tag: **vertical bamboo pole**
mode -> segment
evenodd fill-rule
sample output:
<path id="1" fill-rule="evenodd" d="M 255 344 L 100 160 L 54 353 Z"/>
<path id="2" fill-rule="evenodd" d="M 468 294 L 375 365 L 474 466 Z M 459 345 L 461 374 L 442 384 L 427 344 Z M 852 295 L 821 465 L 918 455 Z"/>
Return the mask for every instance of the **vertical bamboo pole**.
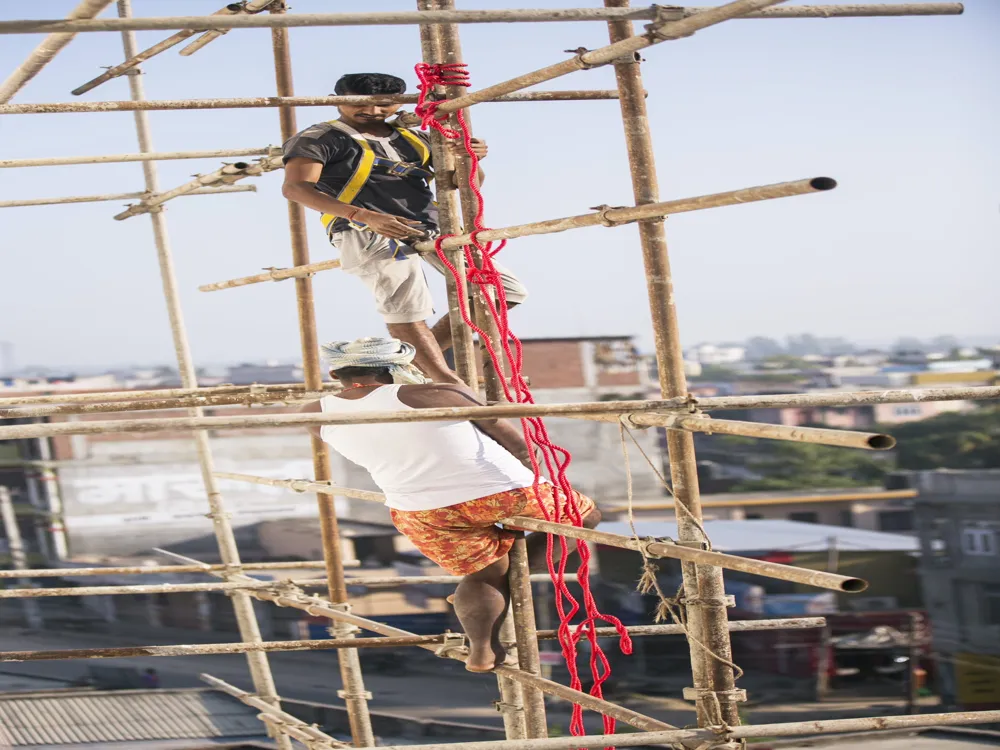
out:
<path id="1" fill-rule="evenodd" d="M 510 557 L 509 581 L 512 613 L 518 652 L 519 667 L 522 671 L 541 676 L 539 651 L 526 542 L 522 532 L 518 532 Z M 543 693 L 537 688 L 524 684 L 522 689 L 527 736 L 530 740 L 548 737 L 546 712 Z"/>
<path id="2" fill-rule="evenodd" d="M 689 640 L 698 717 L 701 726 L 721 720 L 732 727 L 740 723 L 734 696 L 735 683 L 734 670 L 721 660 L 732 661 L 721 568 L 683 563 L 682 570 L 689 626 L 692 632 L 717 658 L 710 657 L 703 648 Z M 664 398 L 688 396 L 663 219 L 638 222 L 655 340 L 660 387 Z M 659 198 L 654 156 L 638 60 L 617 62 L 615 69 L 636 205 L 658 202 Z M 702 515 L 692 433 L 668 429 L 667 436 L 673 492 L 677 505 L 678 534 L 681 543 L 698 544 L 707 541 L 699 526 Z M 612 44 L 633 35 L 630 21 L 611 21 L 608 28 Z M 628 0 L 604 0 L 605 7 L 628 7 Z M 721 717 L 712 714 L 715 698 L 719 702 Z"/>
<path id="3" fill-rule="evenodd" d="M 476 214 L 476 197 L 469 186 L 470 160 L 463 150 L 455 154 L 455 178 L 461 202 L 462 215 L 465 231 L 472 231 Z M 458 63 L 463 61 L 461 45 L 458 28 L 455 24 L 437 24 L 434 29 L 438 41 L 437 58 L 433 62 L 446 63 Z M 495 351 L 502 353 L 496 322 L 492 318 L 478 287 L 470 291 L 475 321 L 480 328 L 486 332 Z M 500 403 L 505 400 L 500 380 L 504 375 L 495 371 L 487 355 L 483 360 L 487 402 Z M 460 86 L 447 86 L 444 93 L 449 99 L 464 95 L 468 89 Z M 454 0 L 431 0 L 434 10 L 454 10 Z M 466 108 L 464 115 L 467 127 L 471 133 L 472 123 L 470 112 Z"/>
<path id="4" fill-rule="evenodd" d="M 815 701 L 823 702 L 828 699 L 830 691 L 830 674 L 832 650 L 832 630 L 830 625 L 826 624 L 821 630 L 817 658 L 816 691 Z"/>
<path id="5" fill-rule="evenodd" d="M 444 274 L 447 291 L 448 312 L 456 374 L 472 389 L 478 391 L 478 369 L 476 361 L 476 348 L 471 329 L 464 322 L 458 290 L 458 283 L 467 289 L 468 285 L 465 280 L 465 257 L 461 247 L 446 252 L 449 259 L 460 273 L 460 280 L 457 284 L 450 274 Z M 462 210 L 457 189 L 455 155 L 441 134 L 431 128 L 430 133 L 433 161 L 436 174 L 435 187 L 439 213 L 439 225 L 442 233 L 447 235 L 460 234 L 462 230 Z M 438 62 L 440 43 L 437 25 L 419 25 L 423 61 L 429 63 Z M 432 9 L 433 0 L 417 0 L 417 8 L 422 11 Z"/>
<path id="6" fill-rule="evenodd" d="M 163 289 L 182 386 L 191 389 L 199 387 L 183 318 L 163 208 L 158 207 L 148 213 L 152 224 Z M 208 500 L 213 527 L 222 562 L 239 571 L 240 558 L 228 513 L 214 477 L 214 463 L 207 432 L 199 430 L 194 436 L 200 469 Z M 256 692 L 262 699 L 275 706 L 280 705 L 266 653 L 247 653 L 247 661 Z M 261 644 L 262 640 L 250 596 L 244 592 L 235 592 L 231 599 L 242 641 Z M 134 116 L 140 152 L 153 152 L 147 112 L 135 111 Z M 160 192 L 156 162 L 142 162 L 146 190 L 153 194 Z M 128 76 L 131 100 L 138 101 L 145 100 L 143 84 L 137 67 Z M 134 31 L 122 31 L 125 58 L 136 55 L 137 48 Z M 117 0 L 119 17 L 131 17 L 131 0 Z M 291 750 L 290 740 L 279 733 L 275 738 L 281 750 Z M 200 417 L 204 414 L 199 407 L 189 410 L 190 416 Z"/>
<path id="7" fill-rule="evenodd" d="M 29 567 L 12 501 L 10 490 L 7 486 L 0 485 L 0 522 L 5 532 L 12 570 L 25 570 Z M 26 624 L 32 629 L 41 629 L 43 625 L 39 604 L 36 600 L 29 598 L 23 598 L 22 603 Z M 27 579 L 22 579 L 17 582 L 22 588 L 34 588 L 34 583 Z"/>
<path id="8" fill-rule="evenodd" d="M 338 661 L 344 690 L 339 695 L 345 700 L 354 744 L 358 747 L 371 747 L 375 745 L 367 701 L 371 696 L 365 688 L 357 649 L 343 649 L 338 652 Z M 342 551 L 333 495 L 316 494 L 330 601 L 347 607 L 347 591 L 344 579 Z M 309 392 L 323 388 L 311 278 L 295 278 L 295 284 L 305 387 Z M 288 28 L 273 28 L 272 35 L 277 93 L 279 97 L 294 96 L 294 90 L 288 32 Z M 288 207 L 290 238 L 294 266 L 310 263 L 304 208 L 289 200 Z M 332 480 L 328 449 L 325 443 L 316 436 L 311 436 L 315 482 L 328 482 Z M 282 140 L 287 140 L 297 132 L 296 113 L 293 107 L 280 107 L 279 112 Z M 334 620 L 332 627 L 334 637 L 348 638 L 354 636 L 355 628 Z M 271 13 L 283 13 L 287 10 L 284 0 L 279 0 L 269 8 Z"/>

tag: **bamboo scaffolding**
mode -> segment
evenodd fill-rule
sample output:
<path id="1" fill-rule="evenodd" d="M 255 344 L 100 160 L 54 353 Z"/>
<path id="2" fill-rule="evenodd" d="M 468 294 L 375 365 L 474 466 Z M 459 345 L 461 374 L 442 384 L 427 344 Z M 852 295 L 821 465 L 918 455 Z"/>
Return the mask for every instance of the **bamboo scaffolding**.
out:
<path id="1" fill-rule="evenodd" d="M 529 561 L 524 534 L 519 534 L 509 554 L 510 565 L 508 574 L 510 595 L 510 610 L 514 621 L 519 668 L 526 673 L 541 677 L 541 672 L 538 640 L 541 636 L 537 630 L 531 586 L 532 577 L 529 572 Z M 548 725 L 543 692 L 534 686 L 522 685 L 522 702 L 524 713 L 526 736 L 530 738 L 548 737 Z"/>
<path id="2" fill-rule="evenodd" d="M 372 649 L 395 648 L 409 646 L 442 645 L 452 634 L 373 638 L 278 641 L 268 641 L 258 644 L 242 642 L 199 644 L 153 645 L 79 649 L 16 651 L 0 652 L 0 663 L 10 662 L 66 660 L 106 658 L 129 658 L 139 656 L 162 657 L 241 654 L 253 651 L 274 652 L 321 650 L 349 648 Z M 826 621 L 824 617 L 804 617 L 761 620 L 737 620 L 729 623 L 731 632 L 740 633 L 823 628 Z M 684 630 L 680 624 L 627 626 L 626 630 L 631 637 L 684 635 Z M 541 630 L 536 632 L 538 640 L 557 640 L 557 630 Z M 598 637 L 615 637 L 618 631 L 612 627 L 600 627 L 595 630 Z"/>
<path id="3" fill-rule="evenodd" d="M 620 418 L 606 415 L 595 417 L 599 421 L 615 422 L 621 420 L 633 427 L 659 426 L 670 429 L 711 434 L 722 434 L 771 439 L 880 451 L 892 449 L 897 441 L 889 435 L 878 433 L 792 426 L 711 418 L 707 416 L 676 414 L 641 413 L 634 415 L 624 415 Z M 594 416 L 583 417 L 593 420 Z"/>
<path id="4" fill-rule="evenodd" d="M 343 688 L 341 694 L 345 701 L 354 745 L 367 748 L 376 745 L 367 702 L 371 695 L 365 688 L 358 651 L 354 648 L 337 651 L 338 662 Z M 304 384 L 307 390 L 316 391 L 322 388 L 323 372 L 320 359 L 313 291 L 311 278 L 295 280 L 296 306 L 303 365 Z M 324 559 L 327 563 L 326 571 L 328 599 L 333 603 L 343 605 L 348 601 L 337 515 L 333 497 L 317 492 L 316 497 Z M 272 47 L 277 95 L 286 100 L 295 96 L 288 29 L 275 27 L 271 32 Z M 309 250 L 304 207 L 289 200 L 287 206 L 292 262 L 297 265 L 309 264 Z M 332 482 L 328 445 L 315 435 L 310 435 L 314 477 L 319 482 Z M 285 105 L 278 110 L 282 142 L 292 138 L 298 130 L 295 108 Z M 336 637 L 353 638 L 354 631 L 333 618 L 331 632 Z M 286 17 L 285 0 L 278 0 L 269 7 L 272 18 Z"/>
<path id="5" fill-rule="evenodd" d="M 94 195 L 0 201 L 0 208 L 86 203 L 95 202 L 107 202 L 137 198 L 144 199 L 150 197 L 148 192 L 134 192 L 130 193 L 104 194 Z M 230 193 L 256 192 L 256 185 L 223 185 L 216 187 L 208 187 L 191 191 L 184 195 L 210 195 Z"/>
<path id="6" fill-rule="evenodd" d="M 270 281 L 279 281 L 294 278 L 308 277 L 320 271 L 337 269 L 341 267 L 340 259 L 335 259 L 307 264 L 287 269 L 271 269 L 264 273 L 199 286 L 198 290 L 204 292 L 216 291 Z"/>
<path id="7" fill-rule="evenodd" d="M 0 160 L 0 169 L 9 168 L 102 164 L 153 161 L 158 161 L 245 156 L 276 155 L 281 151 L 277 147 L 265 146 L 266 147 L 220 150 L 160 152 L 70 157 L 50 157 Z"/>
<path id="8" fill-rule="evenodd" d="M 524 517 L 511 517 L 500 522 L 504 525 L 514 529 L 548 533 L 624 549 L 643 551 L 650 558 L 670 558 L 701 565 L 730 569 L 811 586 L 850 593 L 857 593 L 867 589 L 867 583 L 858 578 L 774 563 L 696 548 L 669 541 L 655 540 L 637 540 L 630 537 Z"/>
<path id="9" fill-rule="evenodd" d="M 197 388 L 198 382 L 183 317 L 165 215 L 161 210 L 149 214 L 179 375 L 184 388 Z M 193 436 L 214 534 L 222 562 L 237 571 L 241 562 L 230 517 L 213 475 L 214 462 L 207 433 L 199 432 Z M 246 658 L 255 691 L 264 702 L 277 708 L 279 701 L 267 655 L 263 653 L 247 653 Z M 245 591 L 231 592 L 233 610 L 241 638 L 247 642 L 260 643 L 262 639 L 252 600 Z M 147 113 L 137 110 L 133 115 L 140 152 L 153 152 L 151 135 Z M 141 163 L 146 190 L 155 195 L 160 193 L 158 174 L 155 162 Z M 142 76 L 131 74 L 127 79 L 132 101 L 145 101 Z M 135 56 L 137 48 L 134 31 L 122 31 L 123 50 L 126 59 Z M 117 0 L 118 16 L 125 17 L 131 16 L 131 0 Z M 291 750 L 291 743 L 287 736 L 279 733 L 274 737 L 279 750 Z M 189 411 L 192 418 L 202 418 L 202 410 L 196 406 Z"/>
<path id="10" fill-rule="evenodd" d="M 264 393 L 254 393 L 208 396 L 186 396 L 178 398 L 46 405 L 37 407 L 26 407 L 0 408 L 0 418 L 33 418 L 58 415 L 100 413 L 117 413 L 134 411 L 167 410 L 195 407 L 239 406 L 248 407 L 255 405 L 285 405 L 320 399 L 329 394 L 341 390 L 339 384 L 326 390 L 313 392 L 297 391 L 290 391 L 288 395 L 281 396 Z"/>
<path id="11" fill-rule="evenodd" d="M 305 588 L 321 587 L 326 585 L 326 579 L 310 578 L 308 579 L 256 580 L 243 583 L 218 582 L 200 583 L 171 583 L 128 585 L 117 585 L 82 587 L 0 589 L 0 599 L 60 597 L 65 596 L 134 595 L 236 591 L 274 588 L 290 584 Z M 458 584 L 463 577 L 446 575 L 442 576 L 401 576 L 345 578 L 345 586 L 362 586 L 372 588 L 392 588 L 401 586 Z M 537 574 L 530 577 L 530 582 L 549 582 L 548 574 Z M 575 575 L 567 575 L 566 580 L 575 580 Z"/>
<path id="12" fill-rule="evenodd" d="M 436 111 L 440 114 L 447 114 L 548 81 L 579 71 L 613 63 L 624 58 L 631 58 L 639 51 L 663 42 L 681 38 L 713 25 L 775 5 L 787 0 L 736 0 L 677 20 L 677 15 L 667 8 L 662 16 L 663 20 L 656 19 L 648 26 L 646 35 L 630 36 L 601 48 L 580 53 L 569 59 L 441 103 Z"/>
<path id="13" fill-rule="evenodd" d="M 58 578 L 120 575 L 152 575 L 194 573 L 212 573 L 226 571 L 228 566 L 221 564 L 209 564 L 200 563 L 188 565 L 150 565 L 65 568 L 31 569 L 16 573 L 8 570 L 0 570 L 0 580 L 11 578 Z M 325 561 L 280 562 L 255 563 L 247 562 L 242 564 L 242 569 L 249 571 L 274 570 L 321 570 L 325 568 Z"/>
<path id="14" fill-rule="evenodd" d="M 320 742 L 329 747 L 351 747 L 346 743 L 339 741 L 315 727 L 281 710 L 272 704 L 225 682 L 206 674 L 201 674 L 200 678 L 212 687 L 225 693 L 262 712 L 261 719 L 269 718 L 264 722 L 281 733 L 313 747 L 314 742 Z"/>
<path id="15" fill-rule="evenodd" d="M 606 207 L 592 213 L 486 230 L 475 235 L 481 241 L 491 241 L 562 232 L 572 229 L 600 226 L 613 227 L 674 214 L 813 193 L 834 189 L 836 181 L 826 176 L 808 179 L 754 187 L 695 197 L 635 206 L 614 208 Z M 319 271 L 340 268 L 340 261 L 328 261 L 287 269 L 276 269 L 268 273 L 209 284 L 199 287 L 200 291 L 212 291 L 268 281 L 311 275 Z M 455 250 L 469 244 L 473 234 L 465 233 L 446 238 L 441 244 L 442 250 Z M 414 242 L 412 247 L 420 252 L 431 253 L 435 251 L 435 243 L 431 241 Z"/>
<path id="16" fill-rule="evenodd" d="M 393 102 L 401 104 L 412 104 L 417 102 L 417 95 L 404 94 L 387 96 L 337 95 L 285 97 L 254 97 L 170 100 L 78 102 L 64 102 L 0 105 L 0 114 L 36 114 L 93 113 L 133 111 L 203 110 L 297 107 L 302 106 L 312 107 Z M 612 100 L 618 97 L 615 91 L 599 90 L 577 90 L 551 91 L 523 92 L 494 99 L 497 103 L 527 103 L 531 102 Z"/>
<path id="17" fill-rule="evenodd" d="M 340 496 L 380 503 L 385 503 L 385 497 L 382 493 L 348 488 L 333 485 L 326 481 L 322 482 L 306 480 L 286 479 L 275 479 L 238 473 L 222 472 L 215 472 L 217 478 L 290 489 L 300 493 L 309 492 Z"/>
<path id="18" fill-rule="evenodd" d="M 228 396 L 240 394 L 249 396 L 272 395 L 278 400 L 286 396 L 290 397 L 304 392 L 304 386 L 301 382 L 291 384 L 263 384 L 235 385 L 229 384 L 198 388 L 173 388 L 138 390 L 108 390 L 80 393 L 51 393 L 39 395 L 25 395 L 9 397 L 0 397 L 0 407 L 11 406 L 30 406 L 46 404 L 65 404 L 154 399 L 178 399 L 190 397 L 209 398 L 222 395 Z M 323 390 L 339 390 L 340 384 L 324 383 Z"/>
<path id="19" fill-rule="evenodd" d="M 93 421 L 0 426 L 0 440 L 7 440 L 78 434 L 136 433 L 280 427 L 304 427 L 328 424 L 363 424 L 515 418 L 538 416 L 620 415 L 671 410 L 688 410 L 690 402 L 686 399 L 675 398 L 667 400 L 587 402 L 572 404 L 504 404 L 492 406 L 454 407 L 399 411 L 363 412 L 347 415 L 329 413 L 252 415 Z M 929 389 L 939 391 L 938 395 L 921 398 L 919 391 L 898 391 L 890 401 L 879 398 L 880 392 L 874 392 L 859 401 L 841 395 L 832 399 L 825 397 L 816 401 L 828 405 L 863 403 L 903 403 L 954 399 L 953 389 Z M 764 403 L 781 404 L 784 397 L 769 396 L 765 397 L 727 397 L 720 399 L 704 399 L 696 403 L 703 408 L 754 408 L 758 398 Z M 1000 398 L 1000 387 L 956 389 L 962 399 L 994 400 Z M 786 398 L 790 405 L 806 404 L 808 394 L 793 394 Z"/>
<path id="20" fill-rule="evenodd" d="M 134 18 L 125 23 L 118 19 L 96 19 L 92 21 L 70 21 L 45 19 L 17 20 L 0 22 L 0 34 L 43 33 L 53 31 L 80 33 L 131 30 L 169 30 L 189 28 L 212 29 L 334 26 L 441 24 L 575 22 L 621 20 L 655 20 L 656 5 L 632 9 L 569 8 L 565 9 L 511 9 L 416 12 L 402 11 L 310 14 L 296 14 L 285 17 L 233 17 L 193 16 Z M 963 11 L 963 4 L 954 2 L 824 5 L 766 9 L 740 16 L 746 19 L 926 16 L 941 15 L 960 15 Z M 678 16 L 691 16 L 706 12 L 708 8 L 679 8 Z"/>
<path id="21" fill-rule="evenodd" d="M 11 564 L 14 572 L 20 572 L 28 568 L 27 559 L 24 548 L 17 519 L 13 505 L 10 489 L 6 486 L 0 484 L 0 527 L 4 532 Z M 25 621 L 30 628 L 39 629 L 43 627 L 43 620 L 37 602 L 30 599 L 25 599 L 23 606 Z M 25 578 L 20 581 L 22 586 L 32 586 L 31 582 Z M 28 592 L 34 592 L 33 588 L 19 589 Z"/>
<path id="22" fill-rule="evenodd" d="M 52 33 L 46 37 L 21 65 L 0 85 L 0 103 L 6 103 L 45 67 L 75 37 L 76 32 Z M 71 20 L 79 20 L 90 19 L 99 14 L 110 4 L 111 0 L 82 0 L 70 13 L 67 18 Z"/>

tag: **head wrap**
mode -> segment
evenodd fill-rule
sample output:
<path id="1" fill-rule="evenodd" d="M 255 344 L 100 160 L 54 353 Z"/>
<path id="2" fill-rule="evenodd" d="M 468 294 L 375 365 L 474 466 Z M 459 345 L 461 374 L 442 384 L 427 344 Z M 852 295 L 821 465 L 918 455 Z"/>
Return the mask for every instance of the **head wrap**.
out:
<path id="1" fill-rule="evenodd" d="M 322 353 L 332 371 L 350 367 L 387 368 L 392 376 L 395 383 L 410 384 L 420 384 L 431 382 L 411 363 L 415 355 L 415 348 L 411 345 L 394 338 L 372 337 L 364 337 L 351 342 L 330 342 L 321 346 Z"/>

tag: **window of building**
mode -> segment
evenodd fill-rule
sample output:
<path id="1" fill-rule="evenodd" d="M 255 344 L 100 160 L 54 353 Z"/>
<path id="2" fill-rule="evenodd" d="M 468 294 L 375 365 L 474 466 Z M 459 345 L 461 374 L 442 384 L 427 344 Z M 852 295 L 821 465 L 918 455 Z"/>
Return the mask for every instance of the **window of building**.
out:
<path id="1" fill-rule="evenodd" d="M 982 589 L 980 598 L 983 603 L 983 614 L 984 624 L 1000 626 L 1000 585 L 996 584 L 985 584 L 980 588 Z"/>
<path id="2" fill-rule="evenodd" d="M 849 508 L 840 511 L 839 516 L 839 525 L 843 527 L 851 528 L 855 527 L 853 510 Z"/>
<path id="3" fill-rule="evenodd" d="M 745 513 L 745 520 L 759 520 L 763 519 L 762 514 L 758 513 Z"/>
<path id="4" fill-rule="evenodd" d="M 893 532 L 914 531 L 914 519 L 912 510 L 905 509 L 899 510 L 879 511 L 877 517 L 878 528 L 880 531 Z"/>
<path id="5" fill-rule="evenodd" d="M 789 513 L 788 520 L 805 523 L 818 524 L 819 522 L 819 517 L 817 512 L 811 511 L 805 511 L 801 512 L 793 512 Z"/>
<path id="6" fill-rule="evenodd" d="M 962 530 L 962 549 L 965 554 L 971 556 L 997 556 L 997 549 L 996 534 L 993 529 L 985 528 L 967 527 Z"/>
<path id="7" fill-rule="evenodd" d="M 895 406 L 893 411 L 895 416 L 918 416 L 921 414 L 921 410 L 920 406 L 908 405 L 898 405 L 900 406 Z"/>

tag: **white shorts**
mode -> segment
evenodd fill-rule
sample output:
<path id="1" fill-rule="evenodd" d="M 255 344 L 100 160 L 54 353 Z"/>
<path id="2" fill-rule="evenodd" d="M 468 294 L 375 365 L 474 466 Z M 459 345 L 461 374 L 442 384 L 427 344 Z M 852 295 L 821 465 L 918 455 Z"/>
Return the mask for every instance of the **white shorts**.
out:
<path id="1" fill-rule="evenodd" d="M 427 320 L 434 312 L 433 302 L 421 262 L 421 254 L 405 244 L 367 230 L 348 229 L 330 234 L 330 243 L 340 251 L 341 270 L 359 278 L 371 291 L 375 299 L 377 309 L 387 323 L 409 323 Z M 521 304 L 527 297 L 527 289 L 512 273 L 498 264 L 493 264 L 500 274 L 508 303 L 512 305 Z M 435 253 L 423 255 L 425 261 L 443 275 L 449 273 Z"/>

